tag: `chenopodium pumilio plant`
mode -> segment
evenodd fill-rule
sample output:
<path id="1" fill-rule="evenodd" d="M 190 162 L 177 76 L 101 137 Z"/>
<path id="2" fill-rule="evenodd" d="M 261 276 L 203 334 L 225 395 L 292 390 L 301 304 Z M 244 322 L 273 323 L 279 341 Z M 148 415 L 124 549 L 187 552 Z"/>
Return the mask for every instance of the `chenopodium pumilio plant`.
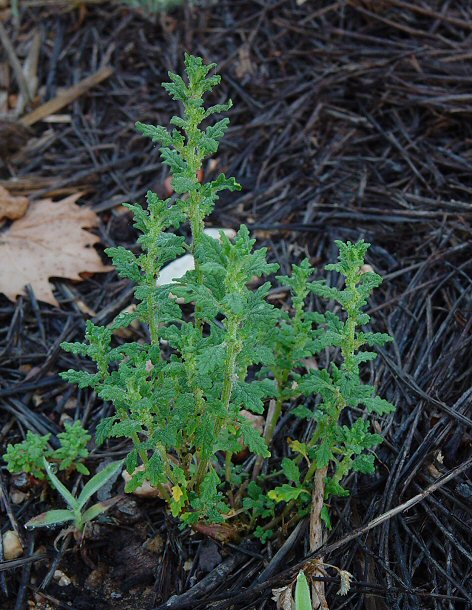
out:
<path id="1" fill-rule="evenodd" d="M 202 184 L 197 177 L 205 158 L 216 152 L 229 123 L 227 117 L 203 128 L 201 124 L 213 115 L 230 109 L 232 101 L 204 108 L 203 96 L 221 81 L 218 75 L 208 75 L 215 65 L 204 65 L 201 58 L 185 55 L 187 83 L 178 75 L 169 73 L 171 82 L 162 84 L 173 99 L 183 103 L 183 117 L 172 117 L 173 130 L 169 132 L 163 127 L 137 123 L 137 129 L 160 145 L 161 159 L 170 168 L 175 199 L 160 200 L 154 192 L 147 192 L 147 210 L 138 205 L 126 205 L 133 212 L 142 252 L 139 256 L 121 247 L 107 249 L 120 276 L 135 281 L 137 306 L 134 312 L 120 314 L 110 328 L 99 327 L 88 321 L 84 343 L 64 343 L 63 349 L 78 355 L 90 357 L 96 364 L 96 372 L 70 370 L 61 376 L 83 388 L 94 388 L 102 399 L 113 402 L 115 413 L 98 424 L 96 436 L 99 443 L 110 437 L 124 437 L 132 440 L 134 447 L 126 459 L 126 469 L 132 476 L 126 491 L 133 491 L 146 480 L 159 489 L 175 516 L 190 524 L 202 519 L 219 522 L 228 508 L 218 488 L 225 472 L 230 473 L 231 454 L 241 451 L 240 440 L 256 454 L 266 458 L 269 454 L 267 444 L 240 410 L 262 413 L 265 399 L 275 394 L 275 381 L 268 379 L 250 380 L 248 373 L 253 365 L 268 362 L 273 357 L 265 339 L 277 322 L 280 312 L 265 300 L 271 285 L 267 281 L 254 290 L 247 287 L 250 280 L 275 272 L 279 266 L 266 262 L 266 248 L 255 250 L 247 228 L 243 225 L 232 242 L 221 232 L 220 241 L 204 234 L 204 219 L 212 211 L 219 192 L 240 190 L 240 184 L 221 173 L 215 180 Z M 183 253 L 194 255 L 195 268 L 171 286 L 156 286 L 162 267 Z M 137 320 L 149 328 L 149 342 L 111 346 L 112 332 Z M 191 229 L 191 243 L 170 230 L 188 221 Z M 184 318 L 178 298 L 193 306 L 193 316 Z M 217 458 L 226 453 L 226 467 Z"/>
<path id="2" fill-rule="evenodd" d="M 379 275 L 360 272 L 368 244 L 340 244 L 340 262 L 331 267 L 346 276 L 346 287 L 340 291 L 310 279 L 314 271 L 307 260 L 293 267 L 291 275 L 278 278 L 292 293 L 292 313 L 274 307 L 266 300 L 271 284 L 266 281 L 253 290 L 248 284 L 277 272 L 278 266 L 267 262 L 266 248 L 256 249 L 244 224 L 232 241 L 221 232 L 219 241 L 204 234 L 205 220 L 222 190 L 240 190 L 236 181 L 221 174 L 214 180 L 203 184 L 197 179 L 205 158 L 216 152 L 229 123 L 227 117 L 205 128 L 201 125 L 214 114 L 230 110 L 231 102 L 204 108 L 203 96 L 221 81 L 218 75 L 209 75 L 215 64 L 204 65 L 200 58 L 185 55 L 186 81 L 170 72 L 171 82 L 163 85 L 173 99 L 183 103 L 183 117 L 172 117 L 173 129 L 138 123 L 138 130 L 160 145 L 161 159 L 170 168 L 175 198 L 160 200 L 154 192 L 147 193 L 147 210 L 138 205 L 126 205 L 133 212 L 142 253 L 138 255 L 121 247 L 107 249 L 120 275 L 135 282 L 136 311 L 120 314 L 108 329 L 87 322 L 86 343 L 62 344 L 67 351 L 91 358 L 96 364 L 96 372 L 70 370 L 62 376 L 83 388 L 90 387 L 116 408 L 114 414 L 100 423 L 95 434 L 99 443 L 110 437 L 126 437 L 134 444 L 126 460 L 126 470 L 132 475 L 126 491 L 133 491 L 146 480 L 159 489 L 174 515 L 191 525 L 200 520 L 222 522 L 229 508 L 221 490 L 241 478 L 232 467 L 232 455 L 240 452 L 242 441 L 256 457 L 252 478 L 257 480 L 283 406 L 315 394 L 319 397 L 315 411 L 299 406 L 293 413 L 310 420 L 314 433 L 306 442 L 294 441 L 290 448 L 299 455 L 282 461 L 282 471 L 290 482 L 269 491 L 252 480 L 242 506 L 251 512 L 250 525 L 274 515 L 277 502 L 306 502 L 314 472 L 333 464 L 333 473 L 326 481 L 326 496 L 343 492 L 340 481 L 349 470 L 371 471 L 374 457 L 364 451 L 377 444 L 381 438 L 368 432 L 368 422 L 361 417 L 350 429 L 337 423 L 344 408 L 362 404 L 373 412 L 386 413 L 393 407 L 375 397 L 373 388 L 361 384 L 358 366 L 375 354 L 358 350 L 365 344 L 382 344 L 388 337 L 358 330 L 369 319 L 362 309 L 372 288 L 380 283 Z M 184 253 L 192 253 L 196 268 L 171 285 L 156 285 L 162 267 Z M 113 331 L 137 320 L 149 328 L 149 342 L 112 346 Z M 309 311 L 306 300 L 312 292 L 338 301 L 346 312 L 346 321 L 331 313 L 321 314 Z M 335 348 L 341 351 L 341 365 L 302 373 L 306 359 Z M 241 411 L 262 413 L 268 399 L 275 399 L 263 438 Z M 190 243 L 174 232 L 186 221 L 192 230 Z"/>
<path id="3" fill-rule="evenodd" d="M 280 278 L 293 289 L 294 297 L 295 321 L 291 328 L 297 329 L 297 319 L 304 321 L 301 301 L 311 292 L 341 305 L 341 315 L 328 311 L 324 314 L 313 312 L 309 320 L 316 323 L 316 327 L 305 328 L 305 342 L 293 343 L 296 331 L 278 335 L 278 349 L 287 356 L 286 372 L 291 367 L 290 372 L 284 374 L 283 381 L 291 380 L 292 386 L 279 386 L 280 401 L 288 396 L 295 400 L 301 397 L 318 397 L 314 409 L 301 405 L 292 410 L 293 414 L 313 423 L 311 435 L 303 442 L 291 441 L 291 451 L 299 456 L 295 459 L 283 458 L 282 469 L 289 482 L 269 491 L 268 496 L 271 500 L 289 502 L 293 501 L 310 502 L 313 477 L 317 471 L 324 471 L 322 494 L 326 503 L 331 496 L 345 496 L 350 492 L 340 484 L 349 472 L 373 473 L 375 456 L 371 450 L 383 441 L 382 437 L 372 432 L 366 414 L 385 415 L 396 410 L 393 405 L 376 395 L 375 388 L 362 382 L 360 365 L 377 357 L 376 352 L 360 348 L 382 346 L 393 339 L 387 334 L 362 331 L 371 318 L 363 310 L 373 289 L 380 285 L 382 277 L 364 267 L 365 255 L 370 245 L 361 240 L 355 244 L 336 241 L 339 251 L 338 263 L 326 265 L 326 270 L 338 272 L 344 279 L 344 288 L 328 287 L 324 281 L 308 281 L 312 273 L 307 262 L 296 268 L 291 278 Z M 329 367 L 319 370 L 313 368 L 305 373 L 296 373 L 296 367 L 302 364 L 300 357 L 318 355 L 325 350 L 339 352 L 338 358 L 333 353 Z M 345 408 L 365 407 L 366 415 L 358 417 L 351 426 L 341 425 L 340 420 Z M 327 503 L 322 507 L 321 517 L 329 527 L 330 521 Z M 302 460 L 308 465 L 302 475 L 300 467 Z"/>

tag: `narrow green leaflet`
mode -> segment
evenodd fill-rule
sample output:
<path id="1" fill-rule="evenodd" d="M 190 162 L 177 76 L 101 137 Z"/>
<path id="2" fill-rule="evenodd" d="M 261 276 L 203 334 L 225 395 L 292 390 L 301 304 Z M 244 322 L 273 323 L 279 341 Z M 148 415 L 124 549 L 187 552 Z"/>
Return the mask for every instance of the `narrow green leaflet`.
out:
<path id="1" fill-rule="evenodd" d="M 355 472 L 359 472 L 365 474 L 373 474 L 375 471 L 375 467 L 374 463 L 375 457 L 371 454 L 363 454 L 356 457 L 353 461 L 352 468 Z"/>
<path id="2" fill-rule="evenodd" d="M 28 521 L 25 525 L 26 528 L 51 527 L 75 520 L 75 516 L 72 511 L 64 509 L 57 509 L 48 511 L 34 517 Z"/>
<path id="3" fill-rule="evenodd" d="M 253 424 L 241 415 L 238 419 L 241 433 L 244 443 L 249 447 L 250 451 L 263 457 L 270 457 L 270 452 L 261 434 L 254 428 Z"/>
<path id="4" fill-rule="evenodd" d="M 79 496 L 77 502 L 80 509 L 84 506 L 89 499 L 114 476 L 117 474 L 122 467 L 124 461 L 120 460 L 107 465 L 103 470 L 99 471 L 94 477 L 87 482 Z"/>
<path id="5" fill-rule="evenodd" d="M 85 524 L 93 520 L 97 517 L 105 512 L 109 509 L 119 501 L 120 497 L 119 496 L 105 501 L 96 503 L 84 512 L 81 517 L 82 523 Z"/>
<path id="6" fill-rule="evenodd" d="M 219 366 L 223 363 L 226 351 L 226 347 L 223 343 L 218 345 L 206 347 L 202 353 L 197 357 L 197 361 L 200 374 L 207 374 L 211 373 Z"/>
<path id="7" fill-rule="evenodd" d="M 51 482 L 54 487 L 60 494 L 64 499 L 69 507 L 73 510 L 78 509 L 79 505 L 77 501 L 68 490 L 56 476 L 53 472 L 50 465 L 44 457 L 43 459 L 44 467 Z"/>
<path id="8" fill-rule="evenodd" d="M 315 452 L 314 456 L 316 461 L 317 467 L 319 469 L 325 468 L 329 463 L 333 456 L 332 449 L 328 443 L 321 443 Z"/>
<path id="9" fill-rule="evenodd" d="M 292 500 L 296 500 L 302 496 L 306 497 L 305 499 L 310 497 L 310 493 L 305 489 L 301 487 L 294 487 L 288 484 L 284 484 L 275 488 L 268 493 L 269 498 L 273 499 L 277 502 L 288 502 Z"/>
<path id="10" fill-rule="evenodd" d="M 97 446 L 101 446 L 111 435 L 112 428 L 116 420 L 116 416 L 111 416 L 113 417 L 108 417 L 103 419 L 97 426 L 95 434 L 96 436 L 96 440 Z"/>
<path id="11" fill-rule="evenodd" d="M 295 461 L 291 460 L 288 458 L 284 458 L 282 461 L 282 469 L 286 478 L 291 482 L 295 483 L 296 485 L 300 484 L 300 470 L 298 466 Z"/>
<path id="12" fill-rule="evenodd" d="M 268 380 L 264 381 L 248 383 L 240 381 L 236 382 L 234 387 L 232 400 L 236 404 L 255 413 L 262 413 L 264 409 L 264 399 L 274 394 L 275 386 Z"/>
<path id="13" fill-rule="evenodd" d="M 295 610 L 312 610 L 310 591 L 308 583 L 305 575 L 303 571 L 300 571 L 297 577 L 295 592 Z"/>

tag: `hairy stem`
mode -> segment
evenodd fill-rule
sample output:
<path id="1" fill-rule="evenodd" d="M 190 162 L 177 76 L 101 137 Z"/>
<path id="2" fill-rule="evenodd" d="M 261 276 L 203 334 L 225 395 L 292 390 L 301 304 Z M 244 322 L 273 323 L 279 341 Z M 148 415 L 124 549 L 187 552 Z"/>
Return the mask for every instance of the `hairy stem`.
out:
<path id="1" fill-rule="evenodd" d="M 225 413 L 228 412 L 233 386 L 236 367 L 236 359 L 242 347 L 238 339 L 239 320 L 237 316 L 232 315 L 228 315 L 227 335 L 226 339 L 227 347 L 224 372 L 223 385 L 221 400 Z M 196 482 L 198 486 L 205 475 L 209 462 L 209 458 L 200 461 L 196 477 Z M 217 439 L 224 424 L 224 418 L 218 418 L 215 424 L 213 438 Z"/>

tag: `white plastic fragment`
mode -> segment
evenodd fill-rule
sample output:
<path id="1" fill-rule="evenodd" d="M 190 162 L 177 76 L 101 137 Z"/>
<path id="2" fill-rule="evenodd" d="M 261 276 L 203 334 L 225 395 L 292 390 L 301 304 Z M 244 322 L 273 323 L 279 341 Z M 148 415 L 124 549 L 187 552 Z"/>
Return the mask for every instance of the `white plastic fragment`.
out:
<path id="1" fill-rule="evenodd" d="M 236 235 L 236 231 L 232 229 L 228 228 L 207 228 L 203 230 L 205 234 L 219 241 L 220 237 L 220 231 L 224 231 L 223 232 L 229 239 L 233 239 Z"/>
<path id="2" fill-rule="evenodd" d="M 157 286 L 165 285 L 173 283 L 176 280 L 184 276 L 186 272 L 194 269 L 195 267 L 193 255 L 187 254 L 177 259 L 176 259 L 161 269 L 159 276 L 156 282 Z"/>

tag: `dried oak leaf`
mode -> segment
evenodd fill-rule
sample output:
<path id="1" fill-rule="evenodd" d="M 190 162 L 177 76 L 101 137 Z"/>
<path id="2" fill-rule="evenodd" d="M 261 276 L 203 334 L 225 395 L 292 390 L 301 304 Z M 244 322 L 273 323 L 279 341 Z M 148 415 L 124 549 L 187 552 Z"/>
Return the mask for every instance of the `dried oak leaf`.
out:
<path id="1" fill-rule="evenodd" d="M 93 273 L 109 271 L 113 268 L 103 264 L 93 246 L 100 238 L 85 230 L 98 225 L 98 218 L 93 211 L 75 204 L 81 193 L 77 193 L 57 202 L 47 199 L 38 201 L 30 206 L 26 215 L 16 221 L 0 235 L 0 291 L 12 300 L 24 292 L 24 286 L 30 283 L 37 299 L 58 306 L 48 279 L 53 276 L 81 281 L 80 273 L 89 272 Z"/>

